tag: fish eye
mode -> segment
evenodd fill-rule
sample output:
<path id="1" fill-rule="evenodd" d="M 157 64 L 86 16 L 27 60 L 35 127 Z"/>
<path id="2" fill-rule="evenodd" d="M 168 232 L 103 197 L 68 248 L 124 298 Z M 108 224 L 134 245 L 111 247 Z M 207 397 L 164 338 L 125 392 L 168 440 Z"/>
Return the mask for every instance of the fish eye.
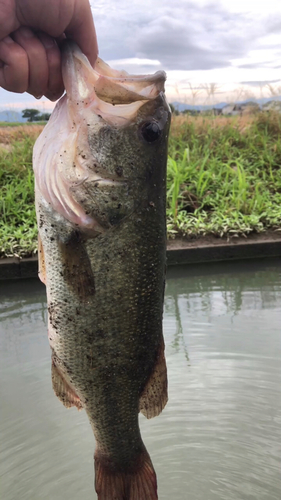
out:
<path id="1" fill-rule="evenodd" d="M 161 134 L 161 130 L 159 126 L 156 122 L 145 122 L 141 127 L 141 134 L 144 140 L 149 143 L 155 142 L 160 136 Z"/>

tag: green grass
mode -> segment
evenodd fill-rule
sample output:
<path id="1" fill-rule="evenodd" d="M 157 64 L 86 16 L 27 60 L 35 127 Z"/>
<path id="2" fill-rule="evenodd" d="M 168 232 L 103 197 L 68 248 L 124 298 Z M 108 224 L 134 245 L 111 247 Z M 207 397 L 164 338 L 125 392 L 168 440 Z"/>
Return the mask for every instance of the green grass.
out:
<path id="1" fill-rule="evenodd" d="M 168 201 L 167 214 L 169 235 L 194 236 L 212 234 L 216 236 L 248 234 L 253 231 L 260 232 L 270 229 L 281 229 L 281 116 L 273 113 L 269 115 L 261 114 L 254 118 L 211 118 L 207 119 L 195 118 L 183 121 L 182 118 L 174 121 L 170 142 L 168 164 Z"/>
<path id="2" fill-rule="evenodd" d="M 44 121 L 28 122 L 8 122 L 0 121 L 0 127 L 11 127 L 26 126 L 43 125 L 44 125 L 48 122 Z"/>
<path id="3" fill-rule="evenodd" d="M 167 211 L 168 233 L 169 238 L 180 236 L 195 237 L 212 234 L 219 237 L 227 235 L 246 235 L 252 232 L 261 232 L 270 229 L 281 229 L 281 115 L 274 113 L 243 118 L 197 117 L 174 117 L 172 125 L 169 147 L 167 192 Z M 32 162 L 32 146 L 39 129 L 27 127 L 26 135 L 21 128 L 18 136 L 7 133 L 7 140 L 0 135 L 0 187 L 1 191 L 0 204 L 0 256 L 31 255 L 37 251 L 37 230 L 35 220 Z"/>
<path id="4" fill-rule="evenodd" d="M 27 136 L 21 141 L 13 141 L 11 151 L 0 150 L 0 188 L 1 192 L 0 203 L 0 212 L 1 216 L 0 225 L 0 256 L 29 255 L 35 252 L 37 244 L 37 232 L 34 202 L 34 187 L 32 165 L 32 149 L 34 140 Z"/>
<path id="5" fill-rule="evenodd" d="M 8 122 L 0 121 L 0 127 L 14 127 L 19 126 L 24 124 L 26 123 L 16 122 Z"/>

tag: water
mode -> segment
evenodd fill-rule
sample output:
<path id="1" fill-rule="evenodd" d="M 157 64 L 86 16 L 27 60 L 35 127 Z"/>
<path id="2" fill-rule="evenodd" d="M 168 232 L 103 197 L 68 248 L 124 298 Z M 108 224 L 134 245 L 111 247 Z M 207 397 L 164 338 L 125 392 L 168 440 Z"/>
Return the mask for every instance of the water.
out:
<path id="1" fill-rule="evenodd" d="M 161 416 L 149 421 L 141 416 L 142 434 L 157 471 L 160 500 L 281 500 L 281 272 L 280 259 L 275 261 L 215 264 L 169 269 L 165 301 L 164 327 L 169 378 L 169 404 Z M 44 287 L 36 280 L 0 283 L 0 500 L 92 500 L 96 497 L 93 488 L 93 462 L 94 440 L 85 412 L 74 409 L 66 410 L 54 395 L 51 387 L 50 356 L 46 331 L 46 307 Z"/>

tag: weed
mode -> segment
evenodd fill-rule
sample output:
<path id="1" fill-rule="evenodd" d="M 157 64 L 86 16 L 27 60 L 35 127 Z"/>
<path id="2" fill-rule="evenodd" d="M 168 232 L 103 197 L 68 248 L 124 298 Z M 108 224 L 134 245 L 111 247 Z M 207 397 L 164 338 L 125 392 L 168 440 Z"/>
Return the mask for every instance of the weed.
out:
<path id="1" fill-rule="evenodd" d="M 173 118 L 168 161 L 168 183 L 167 202 L 168 236 L 173 237 L 178 235 L 196 236 L 210 233 L 219 236 L 230 234 L 247 234 L 253 231 L 260 232 L 269 228 L 278 229 L 281 223 L 281 172 L 280 168 L 281 156 L 280 134 L 281 130 L 281 116 L 275 113 L 261 113 L 253 117 L 187 117 L 179 116 Z M 189 162 L 185 158 L 185 151 L 189 151 Z"/>

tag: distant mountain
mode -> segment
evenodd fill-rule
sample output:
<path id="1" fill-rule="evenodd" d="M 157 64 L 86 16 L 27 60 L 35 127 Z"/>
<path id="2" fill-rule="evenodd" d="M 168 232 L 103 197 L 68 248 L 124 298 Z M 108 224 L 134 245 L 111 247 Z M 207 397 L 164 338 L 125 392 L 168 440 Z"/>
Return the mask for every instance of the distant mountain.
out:
<path id="1" fill-rule="evenodd" d="M 225 102 L 223 102 L 216 104 L 214 107 L 217 109 L 221 109 L 227 105 L 229 103 Z"/>
<path id="2" fill-rule="evenodd" d="M 182 112 L 185 110 L 201 111 L 204 110 L 210 109 L 214 108 L 212 106 L 200 105 L 192 105 L 175 101 L 175 102 L 170 103 L 179 111 Z"/>
<path id="3" fill-rule="evenodd" d="M 206 111 L 210 109 L 221 109 L 230 103 L 225 102 L 217 103 L 214 105 L 192 105 L 175 101 L 176 102 L 172 102 L 173 106 L 179 111 L 182 112 L 185 110 L 202 111 Z M 239 101 L 235 102 L 235 104 L 240 105 L 246 104 L 251 102 L 255 102 L 261 106 L 271 101 L 281 101 L 281 96 L 274 96 L 270 98 L 248 99 L 243 101 Z"/>
<path id="4" fill-rule="evenodd" d="M 281 96 L 273 96 L 269 98 L 265 98 L 255 99 L 254 101 L 261 105 L 265 104 L 271 101 L 281 101 Z"/>
<path id="5" fill-rule="evenodd" d="M 20 122 L 22 123 L 27 121 L 24 117 L 23 119 L 21 113 L 13 110 L 1 110 L 0 113 L 0 121 L 5 122 Z"/>

